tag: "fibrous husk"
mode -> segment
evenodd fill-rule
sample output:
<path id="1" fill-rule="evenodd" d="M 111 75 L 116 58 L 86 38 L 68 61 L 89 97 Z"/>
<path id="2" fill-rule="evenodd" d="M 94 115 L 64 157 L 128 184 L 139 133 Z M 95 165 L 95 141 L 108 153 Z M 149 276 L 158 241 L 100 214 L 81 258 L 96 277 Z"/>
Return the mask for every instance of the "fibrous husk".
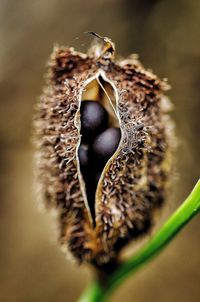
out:
<path id="1" fill-rule="evenodd" d="M 55 208 L 58 214 L 60 241 L 80 262 L 89 262 L 98 266 L 102 266 L 116 259 L 121 249 L 129 242 L 147 233 L 154 224 L 154 212 L 163 206 L 171 160 L 171 148 L 173 137 L 173 125 L 163 105 L 166 101 L 164 93 L 169 87 L 165 81 L 161 81 L 151 72 L 146 70 L 134 56 L 129 56 L 126 60 L 114 61 L 113 57 L 98 57 L 93 53 L 89 55 L 77 52 L 72 48 L 55 46 L 49 61 L 45 88 L 37 106 L 37 113 L 35 119 L 35 135 L 38 182 L 40 186 L 40 193 L 47 207 Z M 88 204 L 84 180 L 81 174 L 77 152 L 80 142 L 80 107 L 82 96 L 89 82 L 101 78 L 111 86 L 114 92 L 115 100 L 113 106 L 120 125 L 122 136 L 118 149 L 106 165 L 103 171 L 97 187 L 95 205 L 95 221 L 93 221 Z"/>

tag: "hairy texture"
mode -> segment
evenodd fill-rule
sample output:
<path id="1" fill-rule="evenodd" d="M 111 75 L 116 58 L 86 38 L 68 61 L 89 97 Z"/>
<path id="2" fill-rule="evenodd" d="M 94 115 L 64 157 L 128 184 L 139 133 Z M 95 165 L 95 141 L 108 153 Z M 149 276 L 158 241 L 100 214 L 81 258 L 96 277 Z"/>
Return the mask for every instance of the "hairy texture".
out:
<path id="1" fill-rule="evenodd" d="M 170 168 L 170 152 L 172 125 L 169 117 L 162 106 L 162 102 L 165 98 L 162 93 L 169 88 L 165 81 L 161 81 L 150 72 L 145 70 L 139 62 L 132 58 L 114 63 L 112 59 L 103 60 L 95 58 L 95 56 L 78 53 L 71 48 L 56 47 L 49 61 L 46 82 L 46 86 L 38 104 L 35 120 L 35 137 L 38 180 L 42 197 L 48 207 L 56 208 L 58 214 L 60 234 L 60 242 L 67 247 L 80 262 L 88 262 L 101 266 L 116 259 L 119 251 L 127 242 L 147 232 L 154 223 L 154 211 L 163 205 L 167 180 Z M 96 213 L 95 224 L 93 223 L 88 205 L 83 178 L 80 172 L 77 150 L 80 143 L 80 108 L 81 96 L 89 80 L 100 75 L 113 86 L 116 93 L 116 109 L 122 133 L 122 137 L 120 145 L 115 153 L 105 166 L 97 188 L 95 205 Z"/>

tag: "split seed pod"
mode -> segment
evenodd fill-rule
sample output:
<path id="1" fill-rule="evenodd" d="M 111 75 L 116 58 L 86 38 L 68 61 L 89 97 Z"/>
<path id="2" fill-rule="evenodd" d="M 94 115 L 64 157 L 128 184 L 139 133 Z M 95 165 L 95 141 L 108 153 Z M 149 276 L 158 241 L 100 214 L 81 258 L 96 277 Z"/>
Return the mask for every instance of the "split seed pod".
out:
<path id="1" fill-rule="evenodd" d="M 80 262 L 88 262 L 100 267 L 116 260 L 121 250 L 126 244 L 147 233 L 155 223 L 155 215 L 156 209 L 161 208 L 164 202 L 167 181 L 170 168 L 170 150 L 173 127 L 164 105 L 168 101 L 164 94 L 168 87 L 166 81 L 162 81 L 149 71 L 145 70 L 136 57 L 132 55 L 124 60 L 114 61 L 114 44 L 109 38 L 101 38 L 101 44 L 93 46 L 88 54 L 77 52 L 73 48 L 55 47 L 48 64 L 47 83 L 38 105 L 35 120 L 35 136 L 38 177 L 41 195 L 47 207 L 55 208 L 58 214 L 60 241 Z M 80 167 L 80 161 L 78 153 L 81 141 L 81 104 L 86 99 L 99 102 L 108 112 L 110 127 L 119 127 L 121 132 L 121 138 L 116 150 L 102 168 L 99 179 L 96 184 L 93 200 L 93 206 L 88 200 L 90 192 L 90 183 L 86 181 Z"/>

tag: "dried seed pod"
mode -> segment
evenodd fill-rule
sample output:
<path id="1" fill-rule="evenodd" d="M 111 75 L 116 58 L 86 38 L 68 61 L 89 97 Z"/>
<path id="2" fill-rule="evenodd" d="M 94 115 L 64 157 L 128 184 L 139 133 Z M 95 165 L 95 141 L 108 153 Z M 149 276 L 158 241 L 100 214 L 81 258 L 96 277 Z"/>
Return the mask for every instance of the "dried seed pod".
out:
<path id="1" fill-rule="evenodd" d="M 36 154 L 38 171 L 38 181 L 40 185 L 42 197 L 45 201 L 47 206 L 55 208 L 58 214 L 61 244 L 68 247 L 72 254 L 81 262 L 90 262 L 97 266 L 102 266 L 116 259 L 120 251 L 128 242 L 148 232 L 155 221 L 155 210 L 162 207 L 165 197 L 166 185 L 170 168 L 170 152 L 173 136 L 173 125 L 163 105 L 166 100 L 164 92 L 169 88 L 166 81 L 162 81 L 149 71 L 145 70 L 134 56 L 129 56 L 126 60 L 114 61 L 114 45 L 110 39 L 101 37 L 102 41 L 100 52 L 97 44 L 87 55 L 76 51 L 72 48 L 60 47 L 55 47 L 48 64 L 47 83 L 38 105 L 35 121 L 35 140 L 37 148 Z M 101 104 L 108 113 L 108 121 L 109 127 L 116 127 L 121 129 L 121 139 L 115 152 L 92 178 L 87 178 L 80 168 L 79 149 L 81 142 L 81 121 L 80 110 L 83 100 L 92 100 Z M 93 175 L 93 171 L 98 164 L 97 160 L 86 173 Z"/>

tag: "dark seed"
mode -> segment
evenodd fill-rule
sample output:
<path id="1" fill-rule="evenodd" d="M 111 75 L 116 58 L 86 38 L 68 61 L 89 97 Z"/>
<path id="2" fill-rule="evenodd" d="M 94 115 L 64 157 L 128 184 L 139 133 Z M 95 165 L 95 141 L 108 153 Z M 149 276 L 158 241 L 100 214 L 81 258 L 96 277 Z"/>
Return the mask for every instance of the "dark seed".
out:
<path id="1" fill-rule="evenodd" d="M 80 114 L 81 112 L 81 128 L 82 140 L 83 142 L 90 141 L 97 135 L 103 131 L 108 127 L 108 114 L 104 107 L 99 103 L 95 101 L 86 100 L 82 102 L 81 107 Z"/>
<path id="2" fill-rule="evenodd" d="M 95 154 L 99 159 L 106 161 L 113 155 L 117 148 L 118 147 L 121 136 L 121 132 L 119 128 L 113 127 L 106 130 L 102 133 L 95 139 L 93 144 L 92 147 L 92 151 L 94 155 L 94 159 L 95 158 Z"/>
<path id="3" fill-rule="evenodd" d="M 88 147 L 88 145 L 82 144 L 81 144 L 78 151 L 78 154 L 81 168 L 87 168 L 89 165 Z"/>
<path id="4" fill-rule="evenodd" d="M 97 184 L 101 176 L 101 172 L 97 172 L 95 175 L 95 181 Z"/>

